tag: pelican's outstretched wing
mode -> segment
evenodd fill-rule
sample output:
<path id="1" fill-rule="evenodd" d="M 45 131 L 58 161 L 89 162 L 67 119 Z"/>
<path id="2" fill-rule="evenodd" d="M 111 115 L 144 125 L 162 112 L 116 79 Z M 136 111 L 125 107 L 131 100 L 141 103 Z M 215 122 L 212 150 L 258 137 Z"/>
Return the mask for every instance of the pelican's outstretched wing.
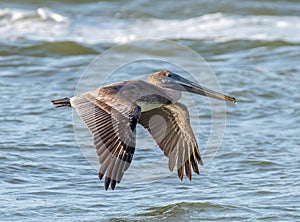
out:
<path id="1" fill-rule="evenodd" d="M 156 142 L 163 151 L 165 155 L 169 158 L 169 167 L 170 171 L 173 171 L 176 162 L 177 160 L 177 167 L 178 177 L 182 180 L 185 171 L 187 177 L 191 180 L 191 167 L 198 175 L 199 173 L 198 164 L 203 165 L 196 140 L 190 125 L 189 118 L 189 114 L 186 106 L 180 103 L 176 103 L 174 104 L 168 105 L 145 112 L 143 112 L 138 122 L 145 127 L 150 133 Z"/>
<path id="2" fill-rule="evenodd" d="M 105 173 L 105 189 L 107 189 L 110 185 L 113 190 L 117 182 L 120 182 L 124 173 L 128 168 L 132 160 L 135 149 L 135 128 L 141 113 L 141 109 L 139 106 L 135 105 L 120 95 L 114 92 L 96 91 L 97 90 L 76 96 L 71 99 L 71 106 L 75 108 L 80 117 L 90 130 L 94 137 L 94 145 L 96 149 L 99 161 L 101 165 L 99 172 L 100 181 Z M 106 101 L 102 99 L 108 99 Z"/>

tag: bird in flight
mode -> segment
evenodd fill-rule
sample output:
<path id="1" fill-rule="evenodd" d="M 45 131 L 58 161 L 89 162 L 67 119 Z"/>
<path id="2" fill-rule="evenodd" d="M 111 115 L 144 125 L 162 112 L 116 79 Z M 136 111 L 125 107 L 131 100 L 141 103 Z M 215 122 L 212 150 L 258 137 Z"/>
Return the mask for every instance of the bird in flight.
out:
<path id="1" fill-rule="evenodd" d="M 166 157 L 168 157 L 168 165 L 171 172 L 177 165 L 177 173 L 180 180 L 183 180 L 184 172 L 190 181 L 192 177 L 192 170 L 199 175 L 199 170 L 198 166 L 203 164 L 195 137 L 190 124 L 188 109 L 184 104 L 178 102 L 181 96 L 182 92 L 188 92 L 235 103 L 235 98 L 221 94 L 221 93 L 208 89 L 194 82 L 187 80 L 179 75 L 166 70 L 162 70 L 151 75 L 146 79 L 149 81 L 135 80 L 130 80 L 116 83 L 98 88 L 75 96 L 71 98 L 66 98 L 50 101 L 58 107 L 66 106 L 75 108 L 78 114 L 93 135 L 94 146 L 101 166 L 98 174 L 100 181 L 105 175 L 105 180 L 104 185 L 106 190 L 110 187 L 115 190 L 116 184 L 120 182 L 125 172 L 129 167 L 132 160 L 136 144 L 136 127 L 138 123 L 147 129 Z"/>

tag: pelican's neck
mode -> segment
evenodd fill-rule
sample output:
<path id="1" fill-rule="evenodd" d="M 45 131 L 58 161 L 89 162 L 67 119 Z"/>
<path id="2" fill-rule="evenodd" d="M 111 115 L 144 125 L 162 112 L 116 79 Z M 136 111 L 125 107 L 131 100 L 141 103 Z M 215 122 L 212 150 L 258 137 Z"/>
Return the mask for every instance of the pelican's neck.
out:
<path id="1" fill-rule="evenodd" d="M 147 77 L 148 82 L 153 85 L 157 87 L 162 93 L 162 96 L 164 96 L 168 98 L 173 103 L 175 103 L 180 99 L 181 95 L 181 91 L 176 90 L 174 89 L 162 87 L 161 81 L 163 80 L 161 79 L 165 77 L 163 76 L 158 75 L 159 73 L 159 72 Z"/>
<path id="2" fill-rule="evenodd" d="M 172 89 L 168 89 L 160 87 L 159 87 L 162 91 L 163 89 L 163 91 L 168 98 L 168 99 L 172 101 L 172 103 L 176 103 L 181 97 L 182 94 L 181 91 L 174 90 Z"/>

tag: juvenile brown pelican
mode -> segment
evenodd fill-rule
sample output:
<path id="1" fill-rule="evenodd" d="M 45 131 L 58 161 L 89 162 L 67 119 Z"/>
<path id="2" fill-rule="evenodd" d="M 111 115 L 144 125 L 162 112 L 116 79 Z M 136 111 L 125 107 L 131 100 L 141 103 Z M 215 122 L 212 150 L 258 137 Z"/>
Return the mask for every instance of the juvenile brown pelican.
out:
<path id="1" fill-rule="evenodd" d="M 149 82 L 138 80 L 133 80 L 120 82 L 106 86 L 70 98 L 58 99 L 51 102 L 58 107 L 65 106 L 74 107 L 83 121 L 87 126 L 94 137 L 94 143 L 100 164 L 99 177 L 100 181 L 105 174 L 105 189 L 107 190 L 109 186 L 114 190 L 116 183 L 120 182 L 124 173 L 128 168 L 131 162 L 135 149 L 135 130 L 138 122 L 149 131 L 153 138 L 164 153 L 169 159 L 169 168 L 172 172 L 177 161 L 177 170 L 178 176 L 182 181 L 185 170 L 186 175 L 191 181 L 192 173 L 192 168 L 195 173 L 199 174 L 198 164 L 202 165 L 202 161 L 199 153 L 198 146 L 189 122 L 189 114 L 186 106 L 178 102 L 181 96 L 181 92 L 185 91 L 235 103 L 235 98 L 210 90 L 169 71 L 164 70 L 155 73 L 147 78 Z"/>

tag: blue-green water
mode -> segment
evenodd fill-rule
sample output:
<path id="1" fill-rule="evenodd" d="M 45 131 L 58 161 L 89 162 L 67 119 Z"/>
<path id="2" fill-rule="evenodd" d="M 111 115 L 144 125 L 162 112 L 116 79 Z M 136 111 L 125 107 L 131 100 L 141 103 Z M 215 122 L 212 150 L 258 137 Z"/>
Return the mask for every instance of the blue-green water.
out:
<path id="1" fill-rule="evenodd" d="M 300 3 L 296 1 L 177 1 L 136 1 L 0 1 L 0 86 L 1 92 L 0 123 L 0 221 L 128 221 L 300 221 L 300 141 L 299 137 L 300 115 Z M 193 49 L 205 59 L 216 74 L 224 92 L 238 98 L 238 103 L 227 107 L 226 129 L 222 144 L 215 158 L 190 182 L 186 180 L 180 182 L 175 174 L 147 183 L 121 182 L 114 191 L 105 191 L 94 168 L 86 161 L 75 139 L 71 109 L 54 109 L 49 100 L 73 95 L 81 75 L 90 62 L 100 53 L 118 44 L 143 38 L 169 39 Z M 210 116 L 203 107 L 200 117 L 202 126 L 209 129 Z M 150 63 L 135 67 L 139 72 L 148 71 L 154 65 Z M 137 146 L 134 162 L 139 163 L 145 158 Z M 167 58 L 168 54 L 162 48 L 161 55 Z M 205 146 L 199 137 L 200 151 Z M 158 147 L 152 152 L 162 156 Z M 123 79 L 132 79 L 129 74 Z M 199 133 L 207 135 L 207 130 Z"/>

